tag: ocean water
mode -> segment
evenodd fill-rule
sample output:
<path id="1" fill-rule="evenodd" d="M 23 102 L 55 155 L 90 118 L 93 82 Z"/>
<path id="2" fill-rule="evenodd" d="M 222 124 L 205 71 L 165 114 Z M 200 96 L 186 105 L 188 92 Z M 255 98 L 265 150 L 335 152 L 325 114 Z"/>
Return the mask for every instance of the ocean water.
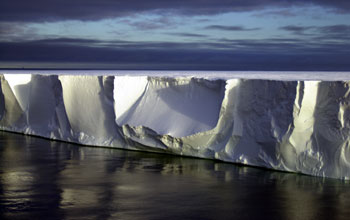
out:
<path id="1" fill-rule="evenodd" d="M 279 172 L 214 161 L 160 154 L 82 146 L 5 132 L 0 132 L 0 219 L 194 219 L 350 219 L 350 183 L 339 180 L 307 176 L 298 174 Z"/>

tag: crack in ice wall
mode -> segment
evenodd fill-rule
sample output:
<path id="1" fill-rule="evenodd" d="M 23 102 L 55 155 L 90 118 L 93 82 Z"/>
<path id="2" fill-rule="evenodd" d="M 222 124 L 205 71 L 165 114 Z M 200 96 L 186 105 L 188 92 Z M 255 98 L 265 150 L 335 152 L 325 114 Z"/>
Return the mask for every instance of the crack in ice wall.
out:
<path id="1" fill-rule="evenodd" d="M 243 79 L 209 79 L 189 77 L 133 76 L 61 75 L 17 75 L 5 74 L 0 76 L 1 81 L 0 108 L 0 129 L 84 144 L 171 153 L 205 158 L 209 158 L 313 175 L 349 179 L 350 175 L 350 81 L 282 81 Z"/>

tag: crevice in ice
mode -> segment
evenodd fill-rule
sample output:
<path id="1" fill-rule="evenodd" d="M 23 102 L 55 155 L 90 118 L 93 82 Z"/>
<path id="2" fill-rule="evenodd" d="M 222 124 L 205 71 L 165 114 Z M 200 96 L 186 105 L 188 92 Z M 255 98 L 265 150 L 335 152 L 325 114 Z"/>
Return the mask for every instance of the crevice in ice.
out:
<path id="1" fill-rule="evenodd" d="M 2 75 L 1 78 L 1 86 L 2 92 L 4 96 L 4 106 L 5 104 L 3 116 L 1 120 L 1 126 L 3 126 L 11 131 L 19 132 L 23 132 L 26 118 L 25 117 L 25 113 L 22 109 L 14 93 L 4 75 Z"/>
<path id="2" fill-rule="evenodd" d="M 0 121 L 2 120 L 5 113 L 5 98 L 3 92 L 2 86 L 3 76 L 0 75 Z"/>

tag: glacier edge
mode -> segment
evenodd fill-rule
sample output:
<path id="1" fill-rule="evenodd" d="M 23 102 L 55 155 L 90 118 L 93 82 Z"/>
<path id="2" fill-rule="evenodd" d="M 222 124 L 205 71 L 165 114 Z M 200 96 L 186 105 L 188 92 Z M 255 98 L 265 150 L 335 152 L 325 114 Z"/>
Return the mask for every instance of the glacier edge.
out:
<path id="1" fill-rule="evenodd" d="M 23 74 L 1 74 L 0 115 L 0 129 L 82 144 L 159 152 L 213 159 L 312 175 L 344 179 L 350 179 L 350 151 L 349 147 L 350 125 L 350 81 L 298 81 L 294 80 L 288 81 L 260 79 L 209 79 L 194 77 L 142 76 L 54 75 Z"/>

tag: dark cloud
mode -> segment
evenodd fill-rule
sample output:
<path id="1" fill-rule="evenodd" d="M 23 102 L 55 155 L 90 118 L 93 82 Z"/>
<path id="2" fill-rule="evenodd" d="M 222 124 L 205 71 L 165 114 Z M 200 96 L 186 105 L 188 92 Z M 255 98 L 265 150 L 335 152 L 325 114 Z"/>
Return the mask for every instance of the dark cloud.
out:
<path id="1" fill-rule="evenodd" d="M 327 26 L 324 26 L 315 28 L 318 32 L 319 34 L 313 38 L 316 40 L 324 41 L 343 42 L 347 42 L 347 44 L 350 44 L 350 25 L 331 25 Z"/>
<path id="2" fill-rule="evenodd" d="M 257 17 L 264 17 L 268 16 L 281 17 L 294 17 L 298 15 L 298 13 L 287 8 L 282 8 L 284 9 L 276 9 L 264 11 L 258 12 L 254 15 Z"/>
<path id="3" fill-rule="evenodd" d="M 334 25 L 319 27 L 318 29 L 320 32 L 330 34 L 330 33 L 345 34 L 350 34 L 350 25 L 345 25 L 341 24 L 343 25 Z"/>
<path id="4" fill-rule="evenodd" d="M 101 43 L 101 41 L 92 39 L 88 39 L 72 38 L 55 38 L 51 39 L 44 39 L 33 41 L 34 42 L 40 44 L 79 44 L 77 45 L 86 44 L 94 44 Z"/>
<path id="5" fill-rule="evenodd" d="M 205 18 L 199 18 L 201 19 L 195 19 L 198 21 L 196 22 L 203 23 L 211 21 L 211 19 Z"/>
<path id="6" fill-rule="evenodd" d="M 201 38 L 205 38 L 209 36 L 202 34 L 186 33 L 167 33 L 165 34 L 173 36 L 188 37 Z"/>
<path id="7" fill-rule="evenodd" d="M 313 37 L 313 39 L 318 40 L 336 40 L 340 41 L 345 42 L 350 39 L 350 25 L 339 24 L 339 25 L 317 26 L 295 26 L 293 25 L 280 27 L 279 29 L 291 32 L 296 35 L 302 35 L 306 36 L 307 35 Z"/>
<path id="8" fill-rule="evenodd" d="M 148 19 L 140 21 L 132 21 L 127 19 L 121 20 L 121 23 L 123 23 L 136 28 L 136 29 L 143 30 L 163 29 L 172 28 L 176 25 L 176 22 L 172 20 L 172 19 L 165 16 L 160 16 L 162 17 L 152 19 Z"/>
<path id="9" fill-rule="evenodd" d="M 51 1 L 45 0 L 34 0 L 30 1 L 16 0 L 2 0 L 0 6 L 0 21 L 46 21 L 69 20 L 97 20 L 106 18 L 119 17 L 127 15 L 146 12 L 169 13 L 174 13 L 186 15 L 203 15 L 216 14 L 230 12 L 237 12 L 257 10 L 272 7 L 279 7 L 284 8 L 294 6 L 317 5 L 332 8 L 344 13 L 350 11 L 350 1 L 346 0 L 278 0 L 261 0 L 239 1 L 226 0 L 214 1 L 192 0 L 176 0 L 178 1 L 168 0 L 112 0 L 56 0 Z"/>
<path id="10" fill-rule="evenodd" d="M 226 31 L 251 31 L 258 30 L 261 28 L 247 28 L 240 26 L 233 26 L 217 25 L 209 25 L 211 26 L 207 26 L 203 29 L 217 30 Z"/>
<path id="11" fill-rule="evenodd" d="M 32 37 L 36 36 L 37 29 L 32 27 L 28 27 L 26 23 L 20 23 L 4 22 L 0 22 L 0 39 L 4 39 L 5 38 L 9 40 L 11 39 L 13 40 L 17 40 L 18 37 L 21 36 L 25 38 L 29 39 Z"/>
<path id="12" fill-rule="evenodd" d="M 311 0 L 306 2 L 310 2 L 316 5 L 318 5 L 332 8 L 337 10 L 338 12 L 343 13 L 349 13 L 350 9 L 350 1 L 346 0 Z"/>
<path id="13" fill-rule="evenodd" d="M 0 35 L 7 35 L 18 32 L 22 32 L 22 28 L 19 27 L 11 24 L 9 23 L 0 23 Z"/>
<path id="14" fill-rule="evenodd" d="M 304 32 L 311 30 L 315 28 L 316 27 L 310 26 L 301 26 L 291 25 L 287 25 L 289 26 L 285 26 L 278 28 L 281 30 L 283 30 L 291 32 L 294 34 L 301 35 L 305 35 L 306 33 Z"/>
<path id="15" fill-rule="evenodd" d="M 278 29 L 280 29 L 288 31 L 297 32 L 302 32 L 310 30 L 315 30 L 322 33 L 346 33 L 350 32 L 350 25 L 339 24 L 339 25 L 318 26 L 299 26 L 295 25 L 283 26 Z"/>
<path id="16" fill-rule="evenodd" d="M 97 41 L 82 39 L 59 38 L 35 41 L 19 42 L 0 42 L 0 67 L 7 63 L 16 62 L 19 68 L 29 63 L 52 63 L 54 68 L 70 68 L 65 63 L 90 63 L 88 68 L 93 68 L 93 64 L 103 69 L 103 64 L 109 68 L 146 69 L 180 69 L 233 70 L 344 70 L 350 70 L 350 56 L 348 44 L 337 44 L 303 43 L 289 41 L 283 42 L 274 39 L 260 40 L 232 40 L 224 39 L 220 41 L 204 43 L 174 43 L 162 42 L 156 43 L 119 41 Z"/>

